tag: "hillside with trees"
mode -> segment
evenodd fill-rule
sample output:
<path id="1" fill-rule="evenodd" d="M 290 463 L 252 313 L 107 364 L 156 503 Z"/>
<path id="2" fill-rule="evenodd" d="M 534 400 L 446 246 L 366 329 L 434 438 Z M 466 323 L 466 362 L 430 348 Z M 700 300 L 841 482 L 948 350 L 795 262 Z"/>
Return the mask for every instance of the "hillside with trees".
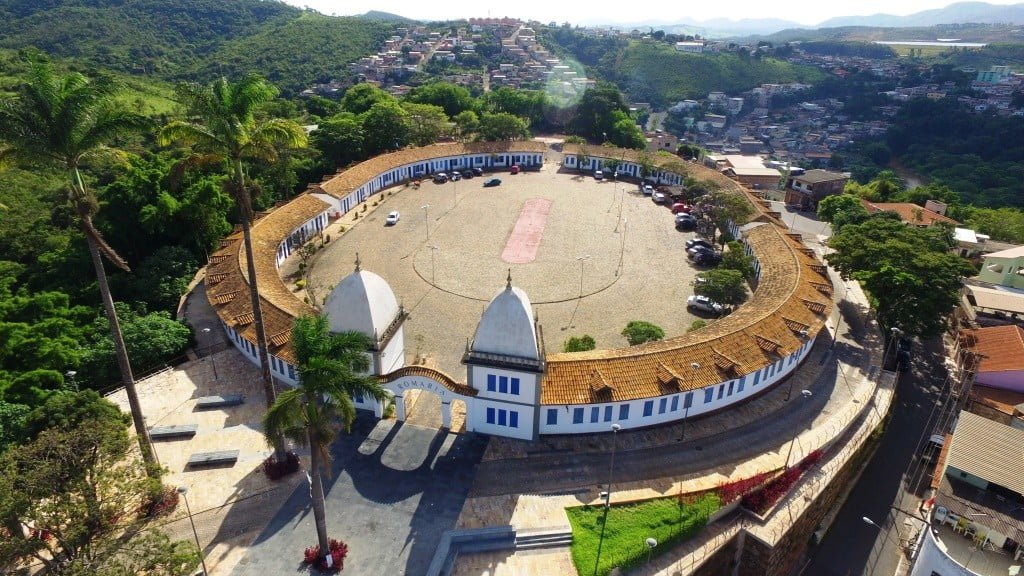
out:
<path id="1" fill-rule="evenodd" d="M 32 46 L 54 56 L 106 69 L 174 81 L 185 80 L 208 81 L 217 75 L 256 72 L 272 78 L 287 92 L 297 92 L 314 81 L 343 77 L 345 63 L 376 51 L 381 40 L 394 29 L 395 24 L 373 19 L 328 17 L 274 0 L 135 0 L 129 3 L 113 0 L 0 0 L 0 18 L 5 24 L 4 36 L 0 36 L 0 48 L 19 49 Z"/>

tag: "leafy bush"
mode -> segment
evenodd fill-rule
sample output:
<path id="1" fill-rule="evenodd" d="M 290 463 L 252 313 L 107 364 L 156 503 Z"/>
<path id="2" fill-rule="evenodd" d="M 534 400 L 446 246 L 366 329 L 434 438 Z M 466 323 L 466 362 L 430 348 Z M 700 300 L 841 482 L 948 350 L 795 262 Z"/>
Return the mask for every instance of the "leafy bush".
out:
<path id="1" fill-rule="evenodd" d="M 175 509 L 179 502 L 180 496 L 176 488 L 169 486 L 162 486 L 161 490 L 140 508 L 139 513 L 139 517 L 154 518 L 166 514 Z"/>
<path id="2" fill-rule="evenodd" d="M 663 329 L 656 325 L 645 321 L 638 321 L 634 320 L 629 322 L 621 333 L 627 340 L 631 346 L 641 344 L 646 342 L 660 340 L 664 338 L 664 333 Z"/>
<path id="3" fill-rule="evenodd" d="M 758 488 L 768 480 L 772 476 L 773 472 L 765 472 L 748 478 L 739 480 L 719 486 L 716 490 L 720 498 L 723 505 L 728 504 L 745 495 L 752 490 Z"/>
<path id="4" fill-rule="evenodd" d="M 329 551 L 332 558 L 332 566 L 328 569 L 325 558 L 321 553 L 319 544 L 305 549 L 303 563 L 311 565 L 315 565 L 317 569 L 323 572 L 340 572 L 343 568 L 344 560 L 347 556 L 348 550 L 348 546 L 344 542 L 334 539 L 329 539 Z"/>
<path id="5" fill-rule="evenodd" d="M 577 337 L 572 337 L 563 345 L 563 352 L 580 352 L 592 350 L 596 349 L 596 342 L 589 334 Z"/>
<path id="6" fill-rule="evenodd" d="M 687 332 L 690 332 L 698 330 L 707 326 L 707 322 L 702 319 L 698 319 L 693 321 L 687 330 Z"/>
<path id="7" fill-rule="evenodd" d="M 815 450 L 810 453 L 794 467 L 788 469 L 763 488 L 743 497 L 742 506 L 760 515 L 764 514 L 783 496 L 788 493 L 790 489 L 804 473 L 820 460 L 822 456 L 821 450 Z"/>
<path id="8" fill-rule="evenodd" d="M 648 537 L 654 538 L 658 543 L 651 553 L 656 555 L 666 551 L 679 542 L 692 537 L 703 529 L 712 513 L 720 508 L 721 502 L 718 495 L 713 492 L 708 492 L 686 503 L 674 497 L 660 498 L 636 503 L 613 505 L 608 512 L 600 560 L 596 574 L 606 576 L 615 567 L 626 571 L 647 561 L 648 551 L 645 541 Z M 597 560 L 597 548 L 601 539 L 601 530 L 604 517 L 604 506 L 584 506 L 565 509 L 574 533 L 571 551 L 574 564 L 580 574 L 591 574 Z"/>
<path id="9" fill-rule="evenodd" d="M 276 480 L 281 478 L 296 471 L 300 468 L 300 462 L 296 453 L 292 452 L 288 452 L 284 461 L 276 461 L 273 455 L 265 459 L 262 465 L 264 473 L 271 480 Z"/>

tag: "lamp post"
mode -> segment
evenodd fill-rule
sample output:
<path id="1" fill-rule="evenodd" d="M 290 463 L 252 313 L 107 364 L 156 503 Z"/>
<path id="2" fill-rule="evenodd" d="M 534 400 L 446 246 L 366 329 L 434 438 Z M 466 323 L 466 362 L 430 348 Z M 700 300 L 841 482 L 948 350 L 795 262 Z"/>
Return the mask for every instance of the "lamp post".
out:
<path id="1" fill-rule="evenodd" d="M 794 433 L 793 438 L 790 443 L 789 449 L 786 457 L 785 464 L 784 468 L 788 470 L 790 466 L 789 467 L 789 463 L 793 448 L 797 440 L 799 434 L 801 430 L 798 428 Z M 814 395 L 810 390 L 804 389 L 800 391 L 804 398 L 809 398 Z"/>
<path id="2" fill-rule="evenodd" d="M 208 355 L 210 359 L 213 370 L 215 383 L 219 378 L 216 367 L 215 360 L 212 354 Z M 211 334 L 211 328 L 207 327 L 202 328 L 202 332 L 207 335 Z"/>
<path id="3" fill-rule="evenodd" d="M 645 543 L 648 549 L 647 562 L 648 564 L 650 561 L 653 550 L 657 545 L 658 543 L 656 539 L 652 537 L 645 538 Z"/>
<path id="4" fill-rule="evenodd" d="M 873 526 L 886 535 L 893 543 L 899 551 L 902 548 L 899 542 L 896 541 L 889 532 L 882 527 L 876 523 L 870 518 L 866 516 L 862 516 L 862 521 L 867 524 Z"/>
<path id="5" fill-rule="evenodd" d="M 425 220 L 426 240 L 429 242 L 430 237 L 429 232 L 429 212 L 430 204 L 426 204 L 420 207 L 424 210 Z"/>
<path id="6" fill-rule="evenodd" d="M 65 372 L 65 376 L 67 384 L 69 384 L 70 388 L 74 391 L 78 391 L 77 384 L 75 378 L 78 372 L 73 370 L 69 370 Z"/>
<path id="7" fill-rule="evenodd" d="M 430 250 L 431 256 L 431 283 L 434 284 L 435 282 L 435 261 L 434 259 L 435 251 L 440 248 L 434 245 L 429 245 L 427 246 Z"/>
<path id="8" fill-rule="evenodd" d="M 208 571 L 205 563 L 205 559 L 191 512 L 187 496 L 188 487 L 184 486 L 180 486 L 176 489 L 182 496 L 185 502 L 188 516 L 190 522 L 198 552 L 199 554 L 203 571 L 203 576 L 208 576 Z"/>
<path id="9" fill-rule="evenodd" d="M 790 376 L 790 381 L 784 401 L 787 402 L 790 400 L 792 392 L 795 379 Z M 808 339 L 809 334 L 808 330 L 804 329 L 799 332 L 799 336 L 804 340 Z"/>
<path id="10" fill-rule="evenodd" d="M 600 558 L 610 505 L 610 501 L 612 489 L 615 455 L 617 444 L 617 432 L 622 428 L 618 423 L 610 425 L 613 433 L 613 442 L 609 470 L 609 478 L 607 487 L 607 491 L 603 494 L 604 498 L 604 510 L 598 548 L 595 561 L 594 574 L 596 576 L 598 570 Z"/>
<path id="11" fill-rule="evenodd" d="M 576 258 L 576 259 L 580 264 L 580 299 L 583 295 L 584 281 L 584 261 L 590 258 L 590 255 L 583 255 Z"/>
<path id="12" fill-rule="evenodd" d="M 684 415 L 681 424 L 681 434 L 677 441 L 682 443 L 685 439 L 686 424 L 688 416 L 688 411 L 691 402 L 687 400 L 692 397 L 693 391 L 688 391 L 684 397 Z M 696 370 L 700 369 L 701 365 L 696 362 L 691 362 L 691 368 L 694 372 L 691 376 L 691 383 L 695 376 Z"/>

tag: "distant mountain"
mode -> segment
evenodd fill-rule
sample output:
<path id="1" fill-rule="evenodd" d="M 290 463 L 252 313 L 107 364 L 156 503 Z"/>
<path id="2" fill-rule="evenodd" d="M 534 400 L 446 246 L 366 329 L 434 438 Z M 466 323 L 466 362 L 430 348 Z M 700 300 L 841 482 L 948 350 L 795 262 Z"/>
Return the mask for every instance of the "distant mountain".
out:
<path id="1" fill-rule="evenodd" d="M 365 19 L 383 21 L 404 24 L 409 24 L 416 23 L 417 21 L 400 15 L 376 10 L 371 10 L 361 15 L 360 17 Z"/>
<path id="2" fill-rule="evenodd" d="M 999 23 L 1024 24 L 1024 3 L 1011 5 L 995 5 L 984 2 L 958 2 L 939 9 L 926 10 L 905 16 L 897 16 L 886 14 L 877 14 L 869 16 L 853 16 L 832 18 L 819 24 L 818 28 L 854 26 L 879 27 L 902 27 L 931 26 L 945 24 L 976 23 L 985 23 L 994 24 Z"/>

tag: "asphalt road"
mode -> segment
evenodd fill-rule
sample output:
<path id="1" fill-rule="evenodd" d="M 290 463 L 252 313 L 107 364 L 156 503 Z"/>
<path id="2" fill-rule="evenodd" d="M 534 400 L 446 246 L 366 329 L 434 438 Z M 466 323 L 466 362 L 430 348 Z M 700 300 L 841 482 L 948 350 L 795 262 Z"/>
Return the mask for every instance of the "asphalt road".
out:
<path id="1" fill-rule="evenodd" d="M 896 543 L 901 538 L 907 538 L 906 514 L 889 508 L 893 506 L 915 514 L 920 497 L 907 491 L 909 477 L 916 473 L 920 477 L 920 443 L 926 430 L 931 433 L 931 419 L 946 377 L 940 341 L 932 340 L 925 346 L 915 342 L 913 369 L 901 375 L 891 418 L 877 450 L 820 545 L 811 548 L 809 563 L 803 567 L 802 574 L 817 576 L 894 575 L 901 556 Z M 863 522 L 865 516 L 882 526 L 882 530 Z"/>

